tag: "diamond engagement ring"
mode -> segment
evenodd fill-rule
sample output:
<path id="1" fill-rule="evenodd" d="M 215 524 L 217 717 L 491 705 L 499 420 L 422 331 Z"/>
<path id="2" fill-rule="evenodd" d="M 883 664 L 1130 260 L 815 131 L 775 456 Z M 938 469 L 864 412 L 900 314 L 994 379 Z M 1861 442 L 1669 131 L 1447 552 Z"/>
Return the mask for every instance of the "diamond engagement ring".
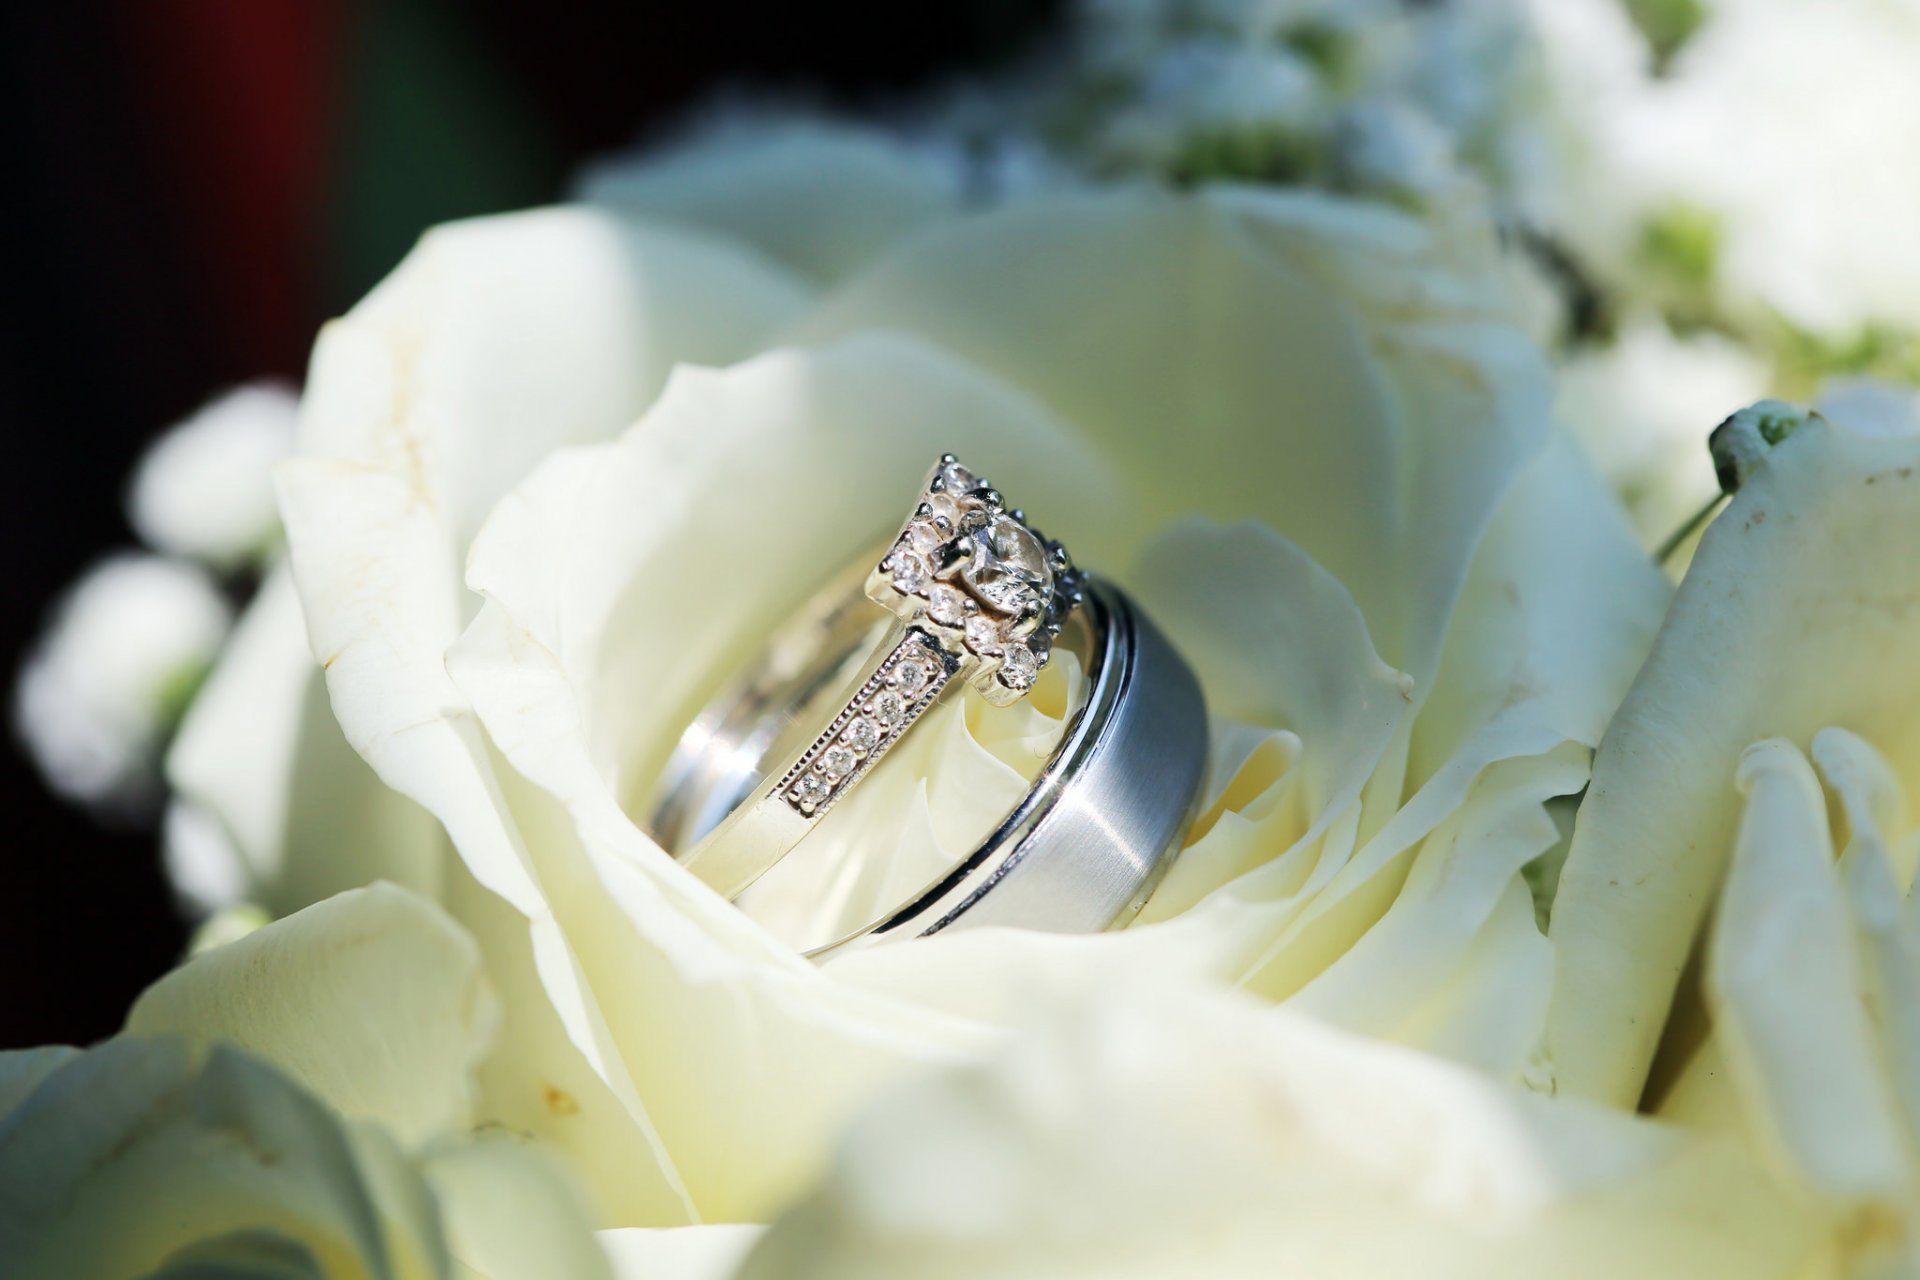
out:
<path id="1" fill-rule="evenodd" d="M 940 700 L 970 687 L 993 705 L 1008 706 L 1026 696 L 1058 646 L 1072 645 L 1086 670 L 1089 692 L 1026 796 L 981 846 L 907 902 L 809 954 L 962 925 L 1002 924 L 1056 931 L 1095 931 L 1128 918 L 1142 906 L 1190 821 L 1203 779 L 1208 743 L 1205 703 L 1192 672 L 1173 647 L 1117 587 L 1079 571 L 1061 543 L 1047 539 L 951 453 L 934 465 L 905 524 L 878 560 L 856 565 L 860 583 L 834 583 L 685 731 L 666 769 L 651 828 L 663 845 L 713 888 L 733 899 L 788 855 Z M 871 645 L 874 603 L 894 616 L 877 645 Z M 844 671 L 865 648 L 865 660 L 849 678 Z"/>

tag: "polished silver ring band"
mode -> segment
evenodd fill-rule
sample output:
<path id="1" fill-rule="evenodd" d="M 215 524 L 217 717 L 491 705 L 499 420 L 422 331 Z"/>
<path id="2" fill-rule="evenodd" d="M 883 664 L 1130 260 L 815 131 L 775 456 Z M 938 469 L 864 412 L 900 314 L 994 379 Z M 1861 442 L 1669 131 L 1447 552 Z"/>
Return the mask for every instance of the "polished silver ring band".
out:
<path id="1" fill-rule="evenodd" d="M 876 644 L 869 599 L 883 599 L 878 579 L 898 572 L 892 555 L 867 579 L 865 595 L 843 580 L 829 587 L 686 729 L 665 769 L 650 825 L 659 842 L 723 895 L 736 897 L 799 844 L 840 794 L 854 786 L 943 694 L 959 696 L 968 685 L 1003 703 L 1031 686 L 1030 671 L 1017 690 L 993 682 L 1017 636 L 1044 657 L 1056 643 L 1079 653 L 1087 678 L 1085 697 L 1023 799 L 974 850 L 908 900 L 862 926 L 807 950 L 812 956 L 965 926 L 1000 925 L 1056 932 L 1094 932 L 1124 922 L 1138 912 L 1176 852 L 1201 795 L 1209 744 L 1205 701 L 1194 674 L 1173 646 L 1117 585 L 1073 571 L 1053 613 L 1002 620 L 1001 645 L 988 655 L 962 644 L 973 613 L 951 625 L 889 597 L 895 617 Z M 949 547 L 939 571 L 959 583 L 962 562 Z M 992 548 L 962 548 L 976 567 Z M 970 532 L 986 540 L 997 526 L 975 522 Z"/>

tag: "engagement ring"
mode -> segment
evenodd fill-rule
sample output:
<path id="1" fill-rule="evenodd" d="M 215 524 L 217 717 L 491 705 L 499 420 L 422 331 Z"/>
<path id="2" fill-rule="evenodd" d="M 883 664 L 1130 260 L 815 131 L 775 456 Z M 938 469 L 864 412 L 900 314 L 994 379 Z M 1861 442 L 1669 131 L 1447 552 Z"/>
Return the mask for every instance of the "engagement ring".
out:
<path id="1" fill-rule="evenodd" d="M 1207 713 L 1197 680 L 1171 644 L 1115 585 L 1079 571 L 1061 543 L 1046 539 L 993 488 L 947 454 L 931 470 L 909 517 L 879 560 L 855 567 L 864 582 L 832 584 L 685 732 L 668 764 L 652 827 L 661 843 L 714 889 L 734 899 L 795 849 L 939 701 L 968 689 L 1001 707 L 1025 697 L 1059 646 L 1072 645 L 1086 670 L 1089 691 L 1025 798 L 978 848 L 910 900 L 809 953 L 964 925 L 997 924 L 1076 933 L 1110 927 L 1138 912 L 1183 835 L 1200 793 L 1208 747 Z M 875 646 L 870 602 L 886 607 L 894 619 Z M 843 671 L 865 644 L 869 655 L 851 679 Z"/>

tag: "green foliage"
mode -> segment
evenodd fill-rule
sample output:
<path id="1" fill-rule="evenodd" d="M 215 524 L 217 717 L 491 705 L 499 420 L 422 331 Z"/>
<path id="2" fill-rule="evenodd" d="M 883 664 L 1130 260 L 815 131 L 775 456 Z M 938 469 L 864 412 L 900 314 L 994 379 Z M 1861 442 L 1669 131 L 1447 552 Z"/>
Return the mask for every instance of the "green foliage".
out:
<path id="1" fill-rule="evenodd" d="M 1705 291 L 1710 288 L 1716 275 L 1723 234 L 1722 224 L 1718 214 L 1702 207 L 1677 202 L 1650 216 L 1641 231 L 1638 252 L 1642 264 L 1669 285 L 1691 290 Z"/>
<path id="2" fill-rule="evenodd" d="M 1704 0 L 1624 0 L 1628 13 L 1652 48 L 1656 69 L 1663 69 L 1689 40 L 1705 23 L 1709 15 Z"/>
<path id="3" fill-rule="evenodd" d="M 1352 89 L 1358 70 L 1357 43 L 1350 31 L 1327 23 L 1309 21 L 1284 31 L 1282 40 L 1287 47 L 1320 72 L 1325 82 L 1337 91 Z"/>
<path id="4" fill-rule="evenodd" d="M 1325 160 L 1322 141 L 1295 130 L 1270 126 L 1210 130 L 1190 136 L 1169 167 L 1170 176 L 1178 183 L 1195 184 L 1215 180 L 1238 180 L 1302 186 L 1323 172 Z"/>

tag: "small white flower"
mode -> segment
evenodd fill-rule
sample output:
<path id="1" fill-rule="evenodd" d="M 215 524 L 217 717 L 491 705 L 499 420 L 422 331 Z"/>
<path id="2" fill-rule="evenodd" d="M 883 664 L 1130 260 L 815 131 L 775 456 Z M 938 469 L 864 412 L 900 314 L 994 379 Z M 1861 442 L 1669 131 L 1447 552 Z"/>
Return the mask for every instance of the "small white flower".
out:
<path id="1" fill-rule="evenodd" d="M 128 497 L 129 518 L 145 543 L 167 554 L 201 560 L 218 570 L 234 570 L 257 556 L 278 537 L 278 519 L 270 477 L 273 466 L 292 451 L 298 400 L 292 390 L 279 382 L 263 381 L 240 386 L 218 397 L 153 443 L 135 473 Z"/>
<path id="2" fill-rule="evenodd" d="M 89 803 L 138 806 L 152 790 L 160 748 L 222 644 L 231 622 L 229 606 L 206 573 L 195 565 L 148 555 L 121 554 L 92 568 L 64 599 L 21 676 L 15 711 L 16 726 L 50 784 L 64 795 Z"/>
<path id="3" fill-rule="evenodd" d="M 162 821 L 161 840 L 163 863 L 169 879 L 180 899 L 198 914 L 213 914 L 229 907 L 243 908 L 250 887 L 246 861 L 218 817 L 206 808 L 176 795 L 168 805 Z"/>
<path id="4" fill-rule="evenodd" d="M 1920 327 L 1920 258 L 1901 251 L 1920 200 L 1920 171 L 1901 158 L 1914 154 L 1920 106 L 1920 17 L 1911 5 L 1864 0 L 1784 7 L 1766 0 L 1715 4 L 1661 75 L 1653 74 L 1646 44 L 1631 32 L 1620 6 L 1579 0 L 1535 0 L 1532 6 L 1546 52 L 1555 113 L 1565 128 L 1558 224 L 1584 258 L 1630 288 L 1674 287 L 1673 280 L 1645 278 L 1661 265 L 1658 242 L 1662 227 L 1678 219 L 1694 229 L 1699 248 L 1684 273 L 1689 305 L 1709 305 L 1744 326 L 1765 326 L 1779 316 L 1805 332 L 1836 340 L 1854 339 L 1868 325 Z"/>
<path id="5" fill-rule="evenodd" d="M 1282 156 L 1320 128 L 1325 108 L 1320 79 L 1310 62 L 1281 46 L 1261 47 L 1205 36 L 1166 48 L 1149 68 L 1137 102 L 1116 115 L 1094 144 L 1098 159 L 1107 164 L 1196 172 L 1196 176 L 1207 176 L 1212 164 L 1238 175 L 1270 168 L 1266 155 Z"/>

